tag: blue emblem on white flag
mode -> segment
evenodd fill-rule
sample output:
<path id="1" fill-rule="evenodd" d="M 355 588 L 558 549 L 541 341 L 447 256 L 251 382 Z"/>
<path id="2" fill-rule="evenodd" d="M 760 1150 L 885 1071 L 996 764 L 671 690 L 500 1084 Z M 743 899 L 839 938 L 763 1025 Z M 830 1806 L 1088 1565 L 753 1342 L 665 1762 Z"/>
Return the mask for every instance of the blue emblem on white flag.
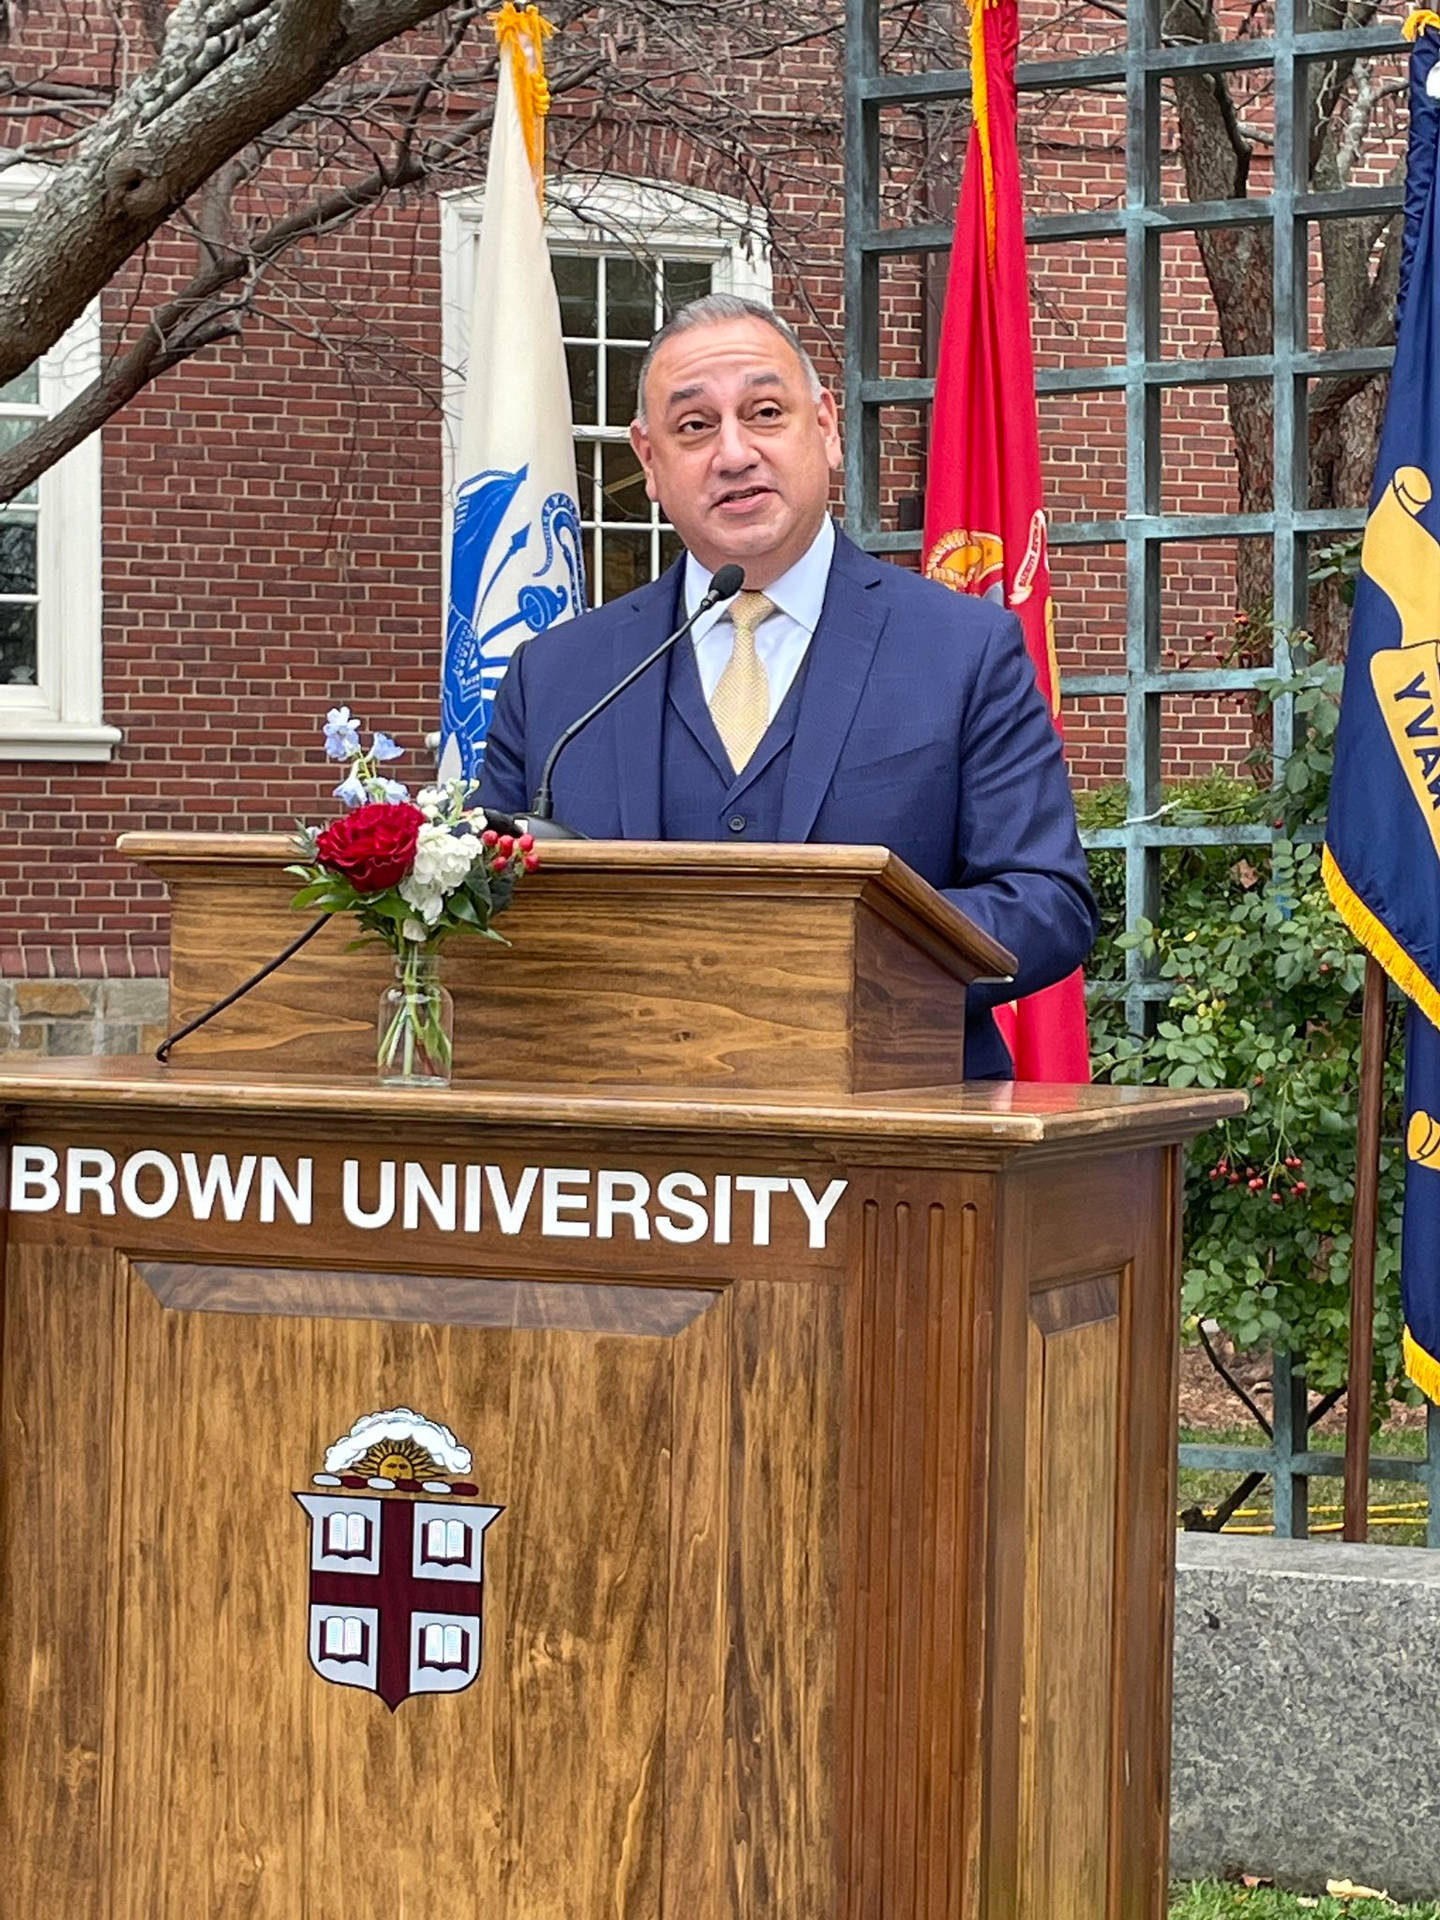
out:
<path id="1" fill-rule="evenodd" d="M 458 742 L 459 771 L 469 778 L 477 773 L 491 709 L 512 652 L 520 641 L 584 609 L 580 524 L 574 498 L 560 491 L 536 500 L 526 464 L 515 471 L 487 471 L 460 485 L 456 497 L 443 695 L 442 738 Z"/>
<path id="2" fill-rule="evenodd" d="M 534 40 L 508 33 L 501 38 L 500 78 L 475 272 L 454 508 L 442 706 L 441 777 L 477 776 L 494 699 L 516 645 L 584 609 L 584 579 L 571 410 L 559 308 L 516 87 L 533 96 L 538 57 Z"/>

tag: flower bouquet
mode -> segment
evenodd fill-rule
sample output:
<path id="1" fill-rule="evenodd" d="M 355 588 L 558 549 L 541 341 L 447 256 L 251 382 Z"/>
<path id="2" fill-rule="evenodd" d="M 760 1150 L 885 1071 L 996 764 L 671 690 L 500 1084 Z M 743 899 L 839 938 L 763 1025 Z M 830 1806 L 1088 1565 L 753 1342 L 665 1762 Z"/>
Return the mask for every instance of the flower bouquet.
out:
<path id="1" fill-rule="evenodd" d="M 382 997 L 377 1028 L 377 1068 L 382 1085 L 448 1085 L 453 1057 L 453 1004 L 438 977 L 438 949 L 452 935 L 466 931 L 504 942 L 491 922 L 510 903 L 519 877 L 539 864 L 532 837 L 501 834 L 489 827 L 483 810 L 468 803 L 472 789 L 464 779 L 422 788 L 415 796 L 381 770 L 404 751 L 387 734 L 374 731 L 367 749 L 348 706 L 328 713 L 324 731 L 327 756 L 346 765 L 345 777 L 333 792 L 348 810 L 324 829 L 301 827 L 295 864 L 286 869 L 305 882 L 293 900 L 295 907 L 356 915 L 363 943 L 379 939 L 395 957 L 395 981 Z"/>

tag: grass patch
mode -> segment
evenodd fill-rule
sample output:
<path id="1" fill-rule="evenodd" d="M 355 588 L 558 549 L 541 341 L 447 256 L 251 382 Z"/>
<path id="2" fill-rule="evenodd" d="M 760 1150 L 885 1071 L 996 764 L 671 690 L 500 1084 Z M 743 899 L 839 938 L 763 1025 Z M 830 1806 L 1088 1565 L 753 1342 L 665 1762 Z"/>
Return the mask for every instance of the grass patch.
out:
<path id="1" fill-rule="evenodd" d="M 1207 1881 L 1173 1889 L 1170 1920 L 1440 1920 L 1440 1903 L 1400 1906 L 1388 1900 L 1299 1896 L 1268 1887 L 1248 1888 L 1231 1883 Z"/>

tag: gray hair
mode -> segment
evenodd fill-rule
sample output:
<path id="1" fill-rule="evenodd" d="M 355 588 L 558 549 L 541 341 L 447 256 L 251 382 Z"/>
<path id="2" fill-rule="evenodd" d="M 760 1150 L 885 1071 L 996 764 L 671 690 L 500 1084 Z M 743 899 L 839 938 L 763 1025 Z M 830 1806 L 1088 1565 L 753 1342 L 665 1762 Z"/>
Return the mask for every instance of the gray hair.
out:
<path id="1" fill-rule="evenodd" d="M 813 399 L 819 400 L 823 392 L 822 383 L 811 359 L 792 326 L 769 306 L 761 302 L 728 293 L 713 293 L 695 300 L 678 310 L 653 338 L 641 363 L 638 382 L 636 423 L 643 429 L 647 426 L 645 393 L 648 376 L 656 353 L 664 343 L 674 336 L 697 327 L 745 319 L 757 319 L 776 331 L 799 358 Z"/>

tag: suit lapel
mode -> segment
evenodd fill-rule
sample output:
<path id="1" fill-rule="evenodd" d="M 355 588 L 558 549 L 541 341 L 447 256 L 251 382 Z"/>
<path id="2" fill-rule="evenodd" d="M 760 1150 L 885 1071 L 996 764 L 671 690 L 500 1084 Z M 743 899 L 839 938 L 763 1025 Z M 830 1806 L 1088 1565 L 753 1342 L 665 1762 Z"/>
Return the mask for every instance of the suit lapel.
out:
<path id="1" fill-rule="evenodd" d="M 834 775 L 872 663 L 885 621 L 884 603 L 871 590 L 884 580 L 879 565 L 839 534 L 820 621 L 812 640 L 781 808 L 778 838 L 786 843 L 806 841 Z"/>
<path id="2" fill-rule="evenodd" d="M 616 782 L 622 838 L 652 841 L 659 839 L 661 826 L 661 745 L 668 678 L 665 661 L 657 663 L 617 700 L 608 717 L 616 764 Z M 612 637 L 612 683 L 619 681 L 676 626 L 683 558 L 651 586 L 631 597 Z"/>
<path id="3" fill-rule="evenodd" d="M 685 641 L 678 644 L 669 663 L 668 686 L 670 703 L 727 786 L 733 782 L 735 776 L 706 701 L 692 643 Z"/>

